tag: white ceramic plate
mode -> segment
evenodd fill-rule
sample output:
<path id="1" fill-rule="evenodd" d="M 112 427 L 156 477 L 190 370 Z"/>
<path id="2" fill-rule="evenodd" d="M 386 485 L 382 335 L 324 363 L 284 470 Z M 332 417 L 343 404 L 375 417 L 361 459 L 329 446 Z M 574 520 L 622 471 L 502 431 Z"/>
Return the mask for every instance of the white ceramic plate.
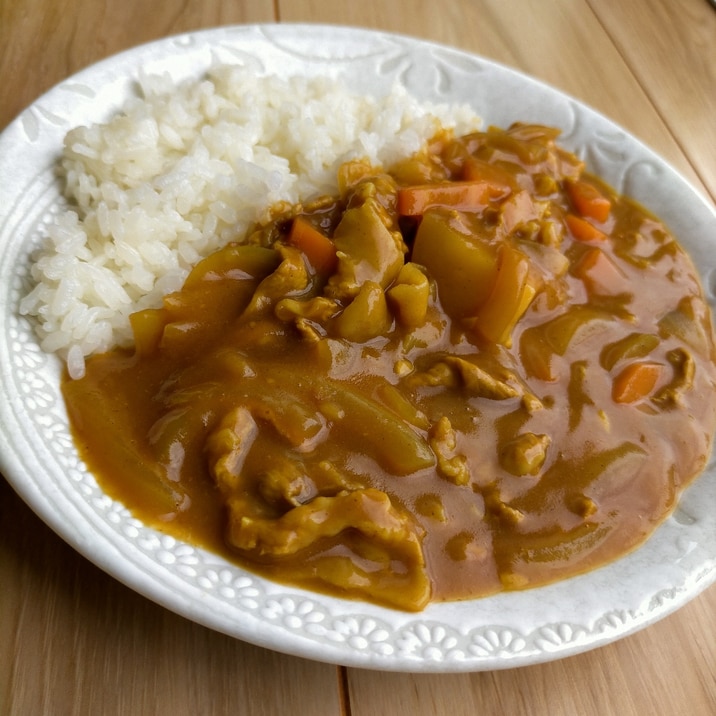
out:
<path id="1" fill-rule="evenodd" d="M 76 549 L 113 576 L 158 603 L 208 627 L 269 648 L 319 660 L 374 669 L 423 672 L 453 672 L 502 668 L 542 662 L 583 651 L 618 639 L 672 612 L 716 580 L 716 465 L 712 461 L 706 473 L 686 492 L 677 510 L 641 549 L 602 569 L 548 587 L 472 601 L 432 605 L 420 614 L 407 614 L 273 584 L 194 547 L 145 527 L 101 491 L 74 451 L 59 387 L 60 361 L 40 351 L 30 324 L 16 313 L 19 299 L 28 289 L 29 254 L 41 238 L 45 224 L 62 203 L 53 170 L 65 132 L 74 125 L 107 119 L 132 93 L 138 72 L 168 72 L 176 79 L 201 75 L 213 62 L 240 63 L 261 73 L 337 75 L 364 92 L 382 92 L 398 79 L 421 99 L 470 102 L 487 122 L 505 126 L 518 119 L 561 127 L 563 144 L 586 159 L 590 168 L 658 213 L 668 223 L 699 266 L 713 306 L 716 283 L 716 214 L 706 202 L 660 159 L 617 126 L 575 100 L 525 76 L 475 56 L 404 37 L 338 27 L 269 25 L 229 27 L 166 39 L 113 57 L 64 81 L 23 112 L 0 137 L 0 470 L 38 515 Z"/>

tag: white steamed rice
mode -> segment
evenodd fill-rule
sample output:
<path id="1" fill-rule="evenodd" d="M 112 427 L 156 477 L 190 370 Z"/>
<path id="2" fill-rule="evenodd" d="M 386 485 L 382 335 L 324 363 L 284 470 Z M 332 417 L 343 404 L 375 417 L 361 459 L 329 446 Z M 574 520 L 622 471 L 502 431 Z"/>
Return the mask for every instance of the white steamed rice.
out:
<path id="1" fill-rule="evenodd" d="M 417 151 L 442 125 L 461 133 L 479 127 L 479 118 L 468 107 L 420 103 L 398 85 L 385 97 L 373 98 L 351 93 L 338 82 L 326 79 L 258 77 L 234 66 L 214 68 L 205 79 L 176 85 L 166 76 L 141 78 L 142 97 L 129 100 L 123 112 L 105 124 L 73 129 L 66 137 L 62 165 L 70 207 L 53 221 L 32 266 L 33 290 L 21 301 L 20 313 L 35 317 L 42 348 L 66 358 L 71 376 L 82 376 L 85 356 L 132 342 L 128 315 L 137 310 L 161 305 L 162 296 L 179 288 L 193 264 L 230 240 L 237 240 L 278 201 L 297 202 L 321 193 L 335 193 L 335 169 L 347 159 L 363 158 L 380 167 Z"/>

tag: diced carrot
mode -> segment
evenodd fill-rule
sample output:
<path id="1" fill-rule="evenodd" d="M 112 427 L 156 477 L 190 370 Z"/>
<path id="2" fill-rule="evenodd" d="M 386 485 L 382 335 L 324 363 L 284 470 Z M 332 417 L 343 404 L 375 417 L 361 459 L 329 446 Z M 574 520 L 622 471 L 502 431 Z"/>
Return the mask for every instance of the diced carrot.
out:
<path id="1" fill-rule="evenodd" d="M 628 365 L 614 378 L 612 388 L 612 399 L 618 403 L 632 403 L 645 397 L 652 391 L 661 374 L 663 368 L 662 364 L 651 362 L 636 362 Z"/>
<path id="2" fill-rule="evenodd" d="M 601 223 L 608 219 L 611 208 L 611 201 L 605 196 L 594 185 L 582 180 L 568 182 L 566 185 L 567 192 L 575 208 L 581 216 L 591 218 Z"/>
<path id="3" fill-rule="evenodd" d="M 398 192 L 397 205 L 398 213 L 404 216 L 421 216 L 428 209 L 441 207 L 462 210 L 476 210 L 486 205 L 491 198 L 503 196 L 506 190 L 506 186 L 484 179 L 480 179 L 472 181 L 460 181 L 438 184 L 424 184 L 401 188 Z"/>
<path id="4" fill-rule="evenodd" d="M 335 271 L 337 263 L 336 249 L 334 243 L 303 217 L 297 216 L 293 220 L 288 237 L 288 243 L 302 251 L 317 273 L 323 275 L 330 275 Z"/>
<path id="5" fill-rule="evenodd" d="M 566 223 L 572 235 L 576 240 L 589 242 L 590 241 L 606 241 L 607 235 L 587 220 L 573 214 L 566 214 L 565 219 Z"/>
<path id="6" fill-rule="evenodd" d="M 589 247 L 576 262 L 571 270 L 572 275 L 582 280 L 589 292 L 601 295 L 614 295 L 628 290 L 625 275 L 609 256 L 598 247 Z"/>

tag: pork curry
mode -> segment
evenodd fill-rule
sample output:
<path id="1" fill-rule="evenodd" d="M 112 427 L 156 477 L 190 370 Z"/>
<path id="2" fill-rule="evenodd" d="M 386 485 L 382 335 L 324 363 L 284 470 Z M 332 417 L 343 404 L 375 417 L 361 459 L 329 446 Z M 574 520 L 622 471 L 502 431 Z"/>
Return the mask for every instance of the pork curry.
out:
<path id="1" fill-rule="evenodd" d="M 672 509 L 682 488 L 705 466 L 716 421 L 714 346 L 710 313 L 693 266 L 661 221 L 585 172 L 583 163 L 557 145 L 557 130 L 522 124 L 461 136 L 439 135 L 425 150 L 385 171 L 355 161 L 340 167 L 338 196 L 276 208 L 270 220 L 198 263 L 179 292 L 166 295 L 162 307 L 133 314 L 134 346 L 90 358 L 83 378 L 62 383 L 77 448 L 105 490 L 150 525 L 217 552 L 271 579 L 407 610 L 419 610 L 432 600 L 466 599 L 548 583 L 593 569 L 639 546 Z"/>

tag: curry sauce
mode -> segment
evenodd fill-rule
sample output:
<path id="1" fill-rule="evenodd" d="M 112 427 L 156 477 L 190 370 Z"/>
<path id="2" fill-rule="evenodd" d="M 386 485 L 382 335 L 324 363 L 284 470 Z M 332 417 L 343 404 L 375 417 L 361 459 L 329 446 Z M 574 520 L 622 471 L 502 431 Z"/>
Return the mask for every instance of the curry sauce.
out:
<path id="1" fill-rule="evenodd" d="M 271 220 L 197 264 L 180 291 L 166 296 L 162 306 L 132 315 L 135 347 L 89 358 L 84 378 L 62 383 L 77 447 L 104 489 L 148 524 L 214 551 L 273 579 L 414 611 L 434 600 L 466 599 L 553 582 L 602 565 L 639 545 L 672 510 L 680 492 L 706 464 L 716 421 L 714 344 L 710 313 L 691 262 L 660 220 L 585 172 L 582 162 L 556 145 L 557 131 L 541 126 L 519 125 L 461 136 L 440 135 L 421 153 L 385 171 L 355 161 L 340 168 L 340 194 L 277 210 Z"/>

